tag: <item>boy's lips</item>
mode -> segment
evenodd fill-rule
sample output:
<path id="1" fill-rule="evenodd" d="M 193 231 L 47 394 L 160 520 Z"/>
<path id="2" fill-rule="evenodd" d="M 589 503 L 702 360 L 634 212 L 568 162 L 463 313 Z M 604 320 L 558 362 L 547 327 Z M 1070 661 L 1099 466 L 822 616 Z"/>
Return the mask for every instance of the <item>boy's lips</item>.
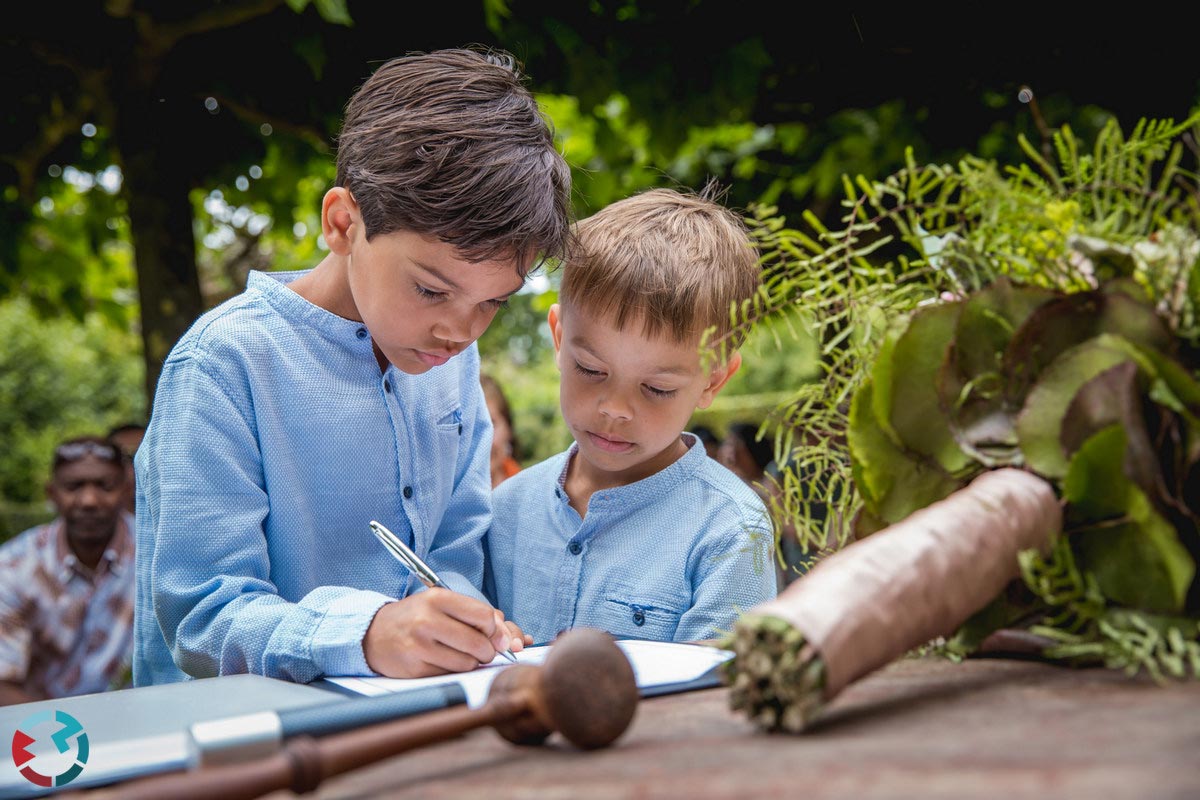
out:
<path id="1" fill-rule="evenodd" d="M 455 353 L 444 354 L 432 353 L 418 350 L 414 350 L 419 360 L 431 367 L 435 367 L 445 364 Z"/>
<path id="2" fill-rule="evenodd" d="M 597 448 L 608 452 L 619 453 L 626 452 L 634 447 L 632 443 L 618 438 L 611 438 L 589 431 L 588 436 L 591 443 Z"/>

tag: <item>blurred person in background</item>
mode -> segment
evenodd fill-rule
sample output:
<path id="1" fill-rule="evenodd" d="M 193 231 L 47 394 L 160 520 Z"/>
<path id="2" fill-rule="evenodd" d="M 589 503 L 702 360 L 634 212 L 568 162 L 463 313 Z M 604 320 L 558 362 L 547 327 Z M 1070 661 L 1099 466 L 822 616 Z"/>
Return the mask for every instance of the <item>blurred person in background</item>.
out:
<path id="1" fill-rule="evenodd" d="M 135 584 L 133 517 L 125 509 L 126 461 L 119 447 L 105 438 L 89 436 L 68 440 L 55 448 L 47 494 L 59 514 L 54 520 L 27 530 L 0 547 L 0 705 L 92 693 L 129 684 Z"/>
<path id="2" fill-rule="evenodd" d="M 758 425 L 747 422 L 738 422 L 730 425 L 719 449 L 718 460 L 748 484 L 754 487 L 762 483 L 767 465 L 773 460 L 773 443 L 771 439 L 757 439 Z"/>
<path id="3" fill-rule="evenodd" d="M 111 429 L 108 434 L 108 439 L 119 448 L 125 460 L 126 476 L 126 496 L 124 504 L 125 509 L 131 514 L 135 513 L 136 492 L 134 467 L 133 465 L 134 457 L 145 433 L 145 426 L 136 422 L 127 422 Z"/>
<path id="4" fill-rule="evenodd" d="M 720 440 L 713 431 L 708 427 L 703 425 L 699 425 L 689 429 L 689 432 L 696 436 L 703 445 L 709 457 L 719 461 Z"/>
<path id="5" fill-rule="evenodd" d="M 513 427 L 511 411 L 505 395 L 497 381 L 485 373 L 481 373 L 480 378 L 493 428 L 493 436 L 490 459 L 492 487 L 494 488 L 506 479 L 520 471 L 521 467 L 516 458 L 518 444 Z"/>

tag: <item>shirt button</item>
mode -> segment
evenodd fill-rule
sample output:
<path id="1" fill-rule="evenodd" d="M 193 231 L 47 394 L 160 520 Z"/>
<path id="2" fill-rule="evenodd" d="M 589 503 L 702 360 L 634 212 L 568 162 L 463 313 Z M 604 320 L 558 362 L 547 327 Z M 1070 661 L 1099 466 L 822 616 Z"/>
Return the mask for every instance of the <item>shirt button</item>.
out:
<path id="1" fill-rule="evenodd" d="M 356 335 L 359 340 L 367 338 L 368 334 L 367 329 L 361 327 L 356 330 Z"/>
<path id="2" fill-rule="evenodd" d="M 411 486 L 405 486 L 403 489 L 403 495 L 405 499 L 410 499 L 413 494 L 413 490 Z"/>
<path id="3" fill-rule="evenodd" d="M 578 555 L 582 552 L 582 547 L 580 543 L 576 541 L 572 541 L 568 546 L 568 551 L 573 555 Z"/>
<path id="4" fill-rule="evenodd" d="M 391 393 L 392 389 L 391 390 L 390 380 L 384 380 L 384 389 L 386 393 Z"/>
<path id="5" fill-rule="evenodd" d="M 634 611 L 632 619 L 635 625 L 640 626 L 644 625 L 645 619 L 644 612 L 640 609 Z"/>

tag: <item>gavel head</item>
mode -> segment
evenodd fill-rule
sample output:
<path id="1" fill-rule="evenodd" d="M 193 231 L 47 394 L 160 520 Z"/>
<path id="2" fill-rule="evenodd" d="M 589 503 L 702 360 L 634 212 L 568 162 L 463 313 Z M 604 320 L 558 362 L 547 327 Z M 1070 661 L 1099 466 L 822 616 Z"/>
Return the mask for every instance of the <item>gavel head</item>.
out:
<path id="1" fill-rule="evenodd" d="M 488 698 L 510 697 L 524 703 L 524 712 L 496 724 L 495 728 L 505 739 L 520 744 L 538 744 L 554 731 L 560 731 L 566 739 L 580 749 L 595 749 L 612 743 L 626 730 L 633 717 L 639 697 L 632 666 L 609 634 L 594 629 L 578 628 L 565 633 L 556 640 L 542 667 L 519 665 L 505 668 L 492 683 Z"/>

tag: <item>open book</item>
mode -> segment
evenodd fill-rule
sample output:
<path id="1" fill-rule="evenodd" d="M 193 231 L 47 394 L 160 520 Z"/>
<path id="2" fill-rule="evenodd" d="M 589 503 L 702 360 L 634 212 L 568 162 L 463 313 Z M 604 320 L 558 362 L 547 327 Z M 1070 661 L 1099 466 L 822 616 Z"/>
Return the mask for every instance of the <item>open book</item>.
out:
<path id="1" fill-rule="evenodd" d="M 632 664 L 636 682 L 643 697 L 718 686 L 722 684 L 718 669 L 719 665 L 733 656 L 732 652 L 707 645 L 624 639 L 616 642 Z M 512 664 L 498 655 L 492 662 L 469 672 L 414 679 L 399 679 L 376 677 L 330 677 L 314 683 L 314 685 L 352 695 L 380 695 L 415 688 L 457 683 L 463 687 L 470 708 L 484 705 L 491 682 L 499 672 Z M 519 663 L 541 664 L 554 645 L 530 646 L 515 654 Z"/>

